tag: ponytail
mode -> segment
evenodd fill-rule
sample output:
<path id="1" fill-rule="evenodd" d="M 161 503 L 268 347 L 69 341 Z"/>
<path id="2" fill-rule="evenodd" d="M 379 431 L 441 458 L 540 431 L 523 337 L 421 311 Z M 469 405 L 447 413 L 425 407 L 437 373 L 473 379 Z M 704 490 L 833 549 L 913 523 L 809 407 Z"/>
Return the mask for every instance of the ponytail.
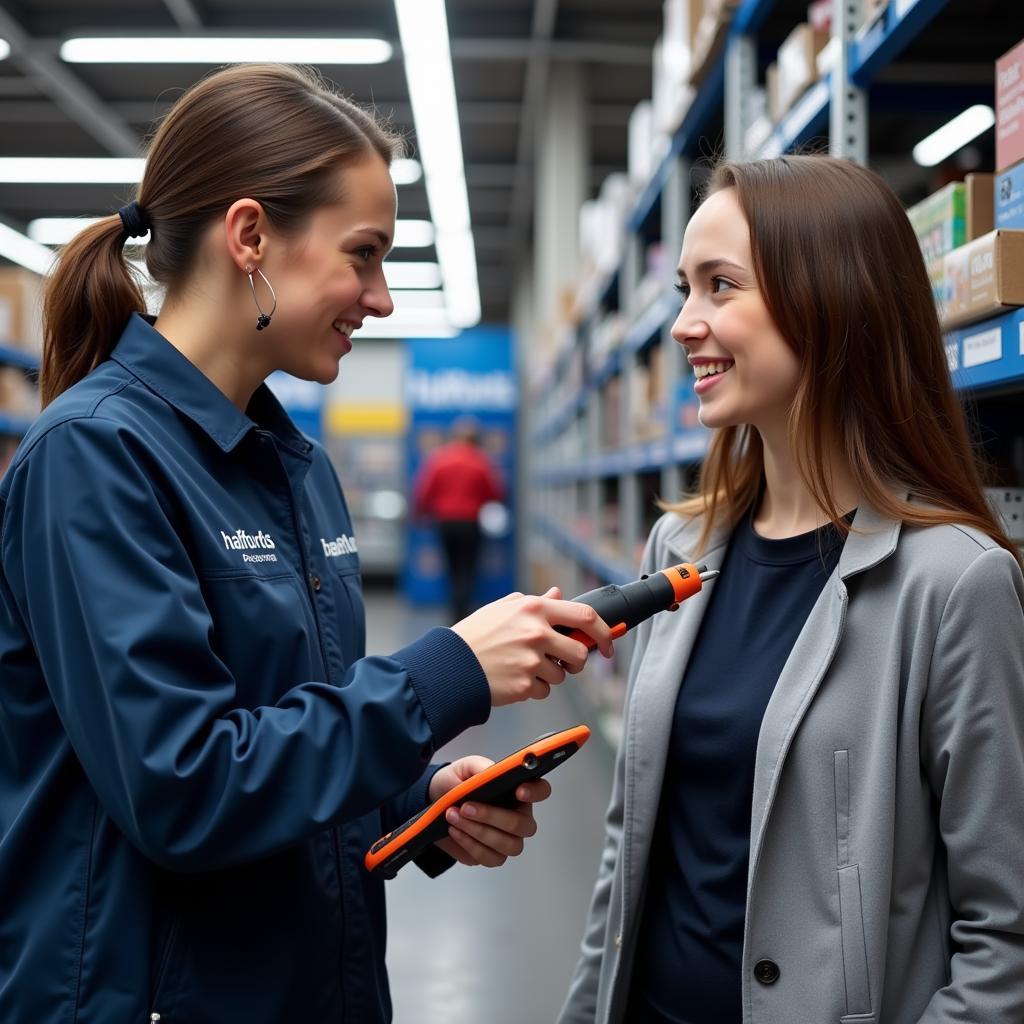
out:
<path id="1" fill-rule="evenodd" d="M 141 289 L 124 257 L 125 228 L 120 216 L 115 214 L 87 227 L 64 247 L 55 269 L 45 283 L 43 301 L 44 340 L 40 376 L 41 401 L 44 407 L 109 357 L 131 315 L 146 309 Z"/>

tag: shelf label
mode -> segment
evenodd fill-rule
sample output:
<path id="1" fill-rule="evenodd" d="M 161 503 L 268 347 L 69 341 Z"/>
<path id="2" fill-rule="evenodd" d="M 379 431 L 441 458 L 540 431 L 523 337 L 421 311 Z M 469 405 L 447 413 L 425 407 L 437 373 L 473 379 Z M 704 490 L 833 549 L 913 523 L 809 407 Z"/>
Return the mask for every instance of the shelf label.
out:
<path id="1" fill-rule="evenodd" d="M 1002 359 L 1002 334 L 1001 327 L 995 327 L 990 329 L 964 338 L 964 368 L 981 365 Z"/>
<path id="2" fill-rule="evenodd" d="M 959 346 L 957 341 L 947 342 L 945 348 L 948 367 L 950 372 L 953 373 L 959 369 Z"/>

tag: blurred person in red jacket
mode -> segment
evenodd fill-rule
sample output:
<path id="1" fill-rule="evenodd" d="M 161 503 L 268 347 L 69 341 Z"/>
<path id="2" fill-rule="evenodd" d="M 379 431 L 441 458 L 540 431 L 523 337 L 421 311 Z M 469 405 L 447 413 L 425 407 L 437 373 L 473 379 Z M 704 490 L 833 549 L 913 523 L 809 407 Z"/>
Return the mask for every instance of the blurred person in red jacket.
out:
<path id="1" fill-rule="evenodd" d="M 414 485 L 414 510 L 417 518 L 428 518 L 436 522 L 448 569 L 452 621 L 459 621 L 473 610 L 472 600 L 482 539 L 479 517 L 481 508 L 488 503 L 504 500 L 504 485 L 497 471 L 482 449 L 479 424 L 471 418 L 461 418 L 453 424 L 451 440 L 434 451 L 423 464 Z"/>

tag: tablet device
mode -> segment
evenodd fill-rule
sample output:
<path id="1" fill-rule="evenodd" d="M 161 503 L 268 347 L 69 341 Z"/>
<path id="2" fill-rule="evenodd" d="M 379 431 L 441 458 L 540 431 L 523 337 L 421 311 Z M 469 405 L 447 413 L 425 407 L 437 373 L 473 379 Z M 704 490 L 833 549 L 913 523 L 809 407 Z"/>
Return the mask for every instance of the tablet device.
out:
<path id="1" fill-rule="evenodd" d="M 589 739 L 590 731 L 584 724 L 572 728 L 545 734 L 453 788 L 425 809 L 374 843 L 365 856 L 364 862 L 368 871 L 384 878 L 394 877 L 398 870 L 415 857 L 427 846 L 447 836 L 449 827 L 445 815 L 449 807 L 457 807 L 468 801 L 510 807 L 518 805 L 515 793 L 519 785 L 543 776 L 573 755 Z"/>

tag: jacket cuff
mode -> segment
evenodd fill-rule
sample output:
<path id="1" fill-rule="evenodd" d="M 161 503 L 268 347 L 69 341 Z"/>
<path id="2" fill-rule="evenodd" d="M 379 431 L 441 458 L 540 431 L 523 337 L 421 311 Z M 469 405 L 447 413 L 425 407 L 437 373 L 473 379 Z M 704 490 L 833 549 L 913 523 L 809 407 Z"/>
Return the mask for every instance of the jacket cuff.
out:
<path id="1" fill-rule="evenodd" d="M 489 717 L 491 702 L 490 691 L 486 676 L 472 649 L 450 628 L 434 628 L 413 644 L 395 653 L 392 657 L 406 668 L 434 738 L 435 750 L 440 747 L 472 725 L 481 724 Z"/>

